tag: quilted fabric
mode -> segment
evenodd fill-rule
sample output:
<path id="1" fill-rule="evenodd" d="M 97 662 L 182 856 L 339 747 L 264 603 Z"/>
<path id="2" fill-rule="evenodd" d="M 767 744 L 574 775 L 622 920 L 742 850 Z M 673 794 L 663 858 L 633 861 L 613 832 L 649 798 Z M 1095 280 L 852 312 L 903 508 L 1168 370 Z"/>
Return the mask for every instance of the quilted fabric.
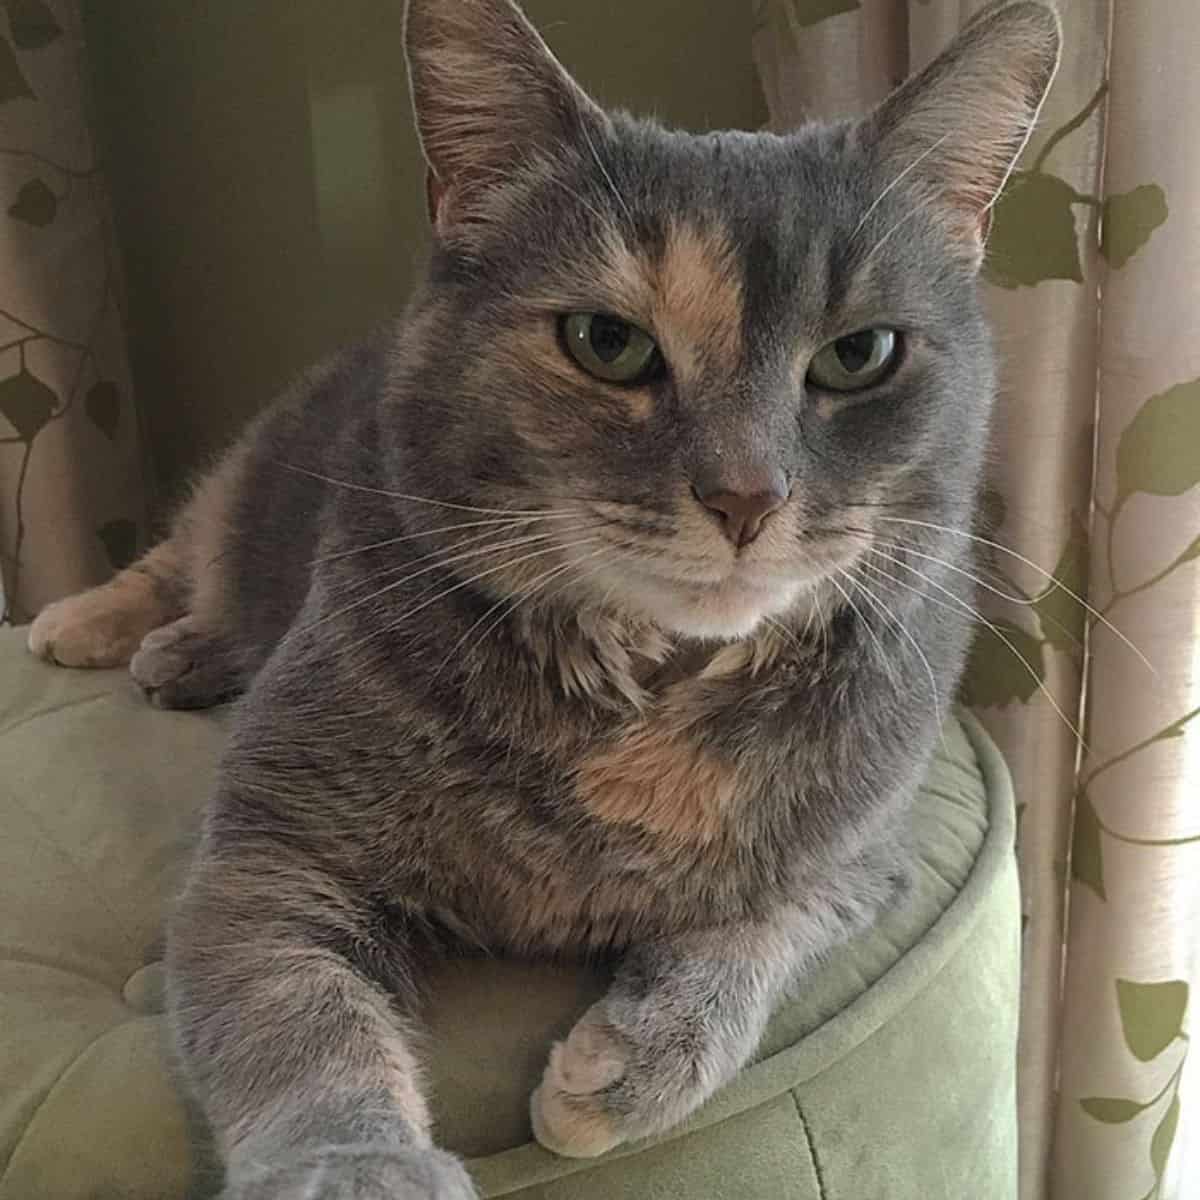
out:
<path id="1" fill-rule="evenodd" d="M 1015 1057 L 1019 923 L 1014 862 L 1012 797 L 1007 772 L 983 732 L 965 716 L 951 722 L 917 809 L 922 868 L 909 900 L 814 974 L 801 996 L 777 1013 L 755 1063 L 678 1132 L 586 1162 L 560 1160 L 531 1143 L 525 1106 L 551 1044 L 602 989 L 604 980 L 587 971 L 496 962 L 449 963 L 433 990 L 430 1076 L 441 1143 L 467 1156 L 484 1195 L 539 1200 L 720 1200 L 901 1200 L 936 1197 L 1008 1200 L 1015 1195 Z M 146 706 L 122 672 L 66 672 L 31 660 L 17 631 L 0 633 L 0 1200 L 170 1200 L 211 1195 L 220 1185 L 202 1125 L 173 1082 L 161 1013 L 162 916 L 179 881 L 223 737 L 223 715 L 163 713 Z"/>

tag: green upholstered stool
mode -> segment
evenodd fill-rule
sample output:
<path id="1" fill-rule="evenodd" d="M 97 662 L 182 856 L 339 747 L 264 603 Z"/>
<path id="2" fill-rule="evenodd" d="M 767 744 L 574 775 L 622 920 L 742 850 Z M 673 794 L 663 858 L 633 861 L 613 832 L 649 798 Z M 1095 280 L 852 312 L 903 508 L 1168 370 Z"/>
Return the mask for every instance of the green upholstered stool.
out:
<path id="1" fill-rule="evenodd" d="M 530 1141 L 526 1098 L 539 1079 L 549 1045 L 597 995 L 604 981 L 583 970 L 472 962 L 447 966 L 434 991 L 430 1074 L 440 1142 L 466 1156 L 483 1194 L 535 1200 L 927 1200 L 1009 1200 L 1016 1195 L 1015 1078 L 1019 924 L 1010 781 L 995 749 L 972 720 L 952 719 L 917 810 L 922 863 L 911 899 L 815 973 L 800 998 L 778 1013 L 755 1062 L 679 1131 L 592 1161 L 559 1160 Z M 147 706 L 123 672 L 71 672 L 43 666 L 26 655 L 21 631 L 0 631 L 0 1200 L 166 1200 L 211 1194 L 220 1184 L 203 1131 L 171 1079 L 162 1013 L 162 917 L 182 873 L 199 812 L 212 785 L 225 722 L 221 714 L 162 713 Z"/>

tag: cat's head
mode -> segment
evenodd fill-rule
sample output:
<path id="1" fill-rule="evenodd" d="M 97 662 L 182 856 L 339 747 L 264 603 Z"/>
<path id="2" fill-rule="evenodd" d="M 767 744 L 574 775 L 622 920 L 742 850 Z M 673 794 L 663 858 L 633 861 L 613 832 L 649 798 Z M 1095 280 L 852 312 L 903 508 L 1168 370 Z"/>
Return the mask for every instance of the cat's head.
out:
<path id="1" fill-rule="evenodd" d="M 809 590 L 853 567 L 870 539 L 895 536 L 881 518 L 961 525 L 973 509 L 994 385 L 991 353 L 975 287 L 992 205 L 1031 129 L 1058 62 L 1059 26 L 1051 9 L 1031 1 L 992 4 L 937 61 L 862 120 L 803 127 L 788 135 L 730 132 L 694 135 L 600 110 L 576 85 L 509 0 L 410 0 L 406 42 L 418 127 L 427 160 L 434 247 L 430 280 L 415 308 L 405 411 L 394 432 L 411 491 L 470 508 L 537 514 L 490 559 L 471 559 L 488 589 L 609 604 L 685 635 L 737 638 L 802 602 Z"/>

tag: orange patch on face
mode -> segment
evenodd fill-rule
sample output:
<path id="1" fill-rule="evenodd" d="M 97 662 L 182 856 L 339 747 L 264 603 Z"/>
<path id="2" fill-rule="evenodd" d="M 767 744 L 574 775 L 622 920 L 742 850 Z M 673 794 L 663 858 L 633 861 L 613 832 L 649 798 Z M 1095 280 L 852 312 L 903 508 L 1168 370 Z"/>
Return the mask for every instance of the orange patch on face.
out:
<path id="1" fill-rule="evenodd" d="M 744 299 L 739 265 L 728 236 L 721 228 L 674 222 L 669 229 L 664 252 L 657 265 L 630 246 L 615 228 L 582 247 L 579 260 L 572 264 L 572 284 L 550 285 L 529 298 L 534 311 L 561 313 L 588 310 L 605 311 L 641 327 L 657 340 L 670 368 L 686 376 L 695 373 L 703 357 L 717 358 L 731 373 L 740 355 Z M 650 419 L 655 405 L 650 389 L 633 386 L 623 391 L 630 416 L 639 423 Z"/>
<path id="2" fill-rule="evenodd" d="M 635 825 L 672 841 L 708 844 L 722 837 L 736 800 L 738 782 L 734 768 L 676 733 L 643 727 L 618 743 L 586 759 L 577 773 L 576 794 L 594 817 L 606 823 Z"/>
<path id="3" fill-rule="evenodd" d="M 743 308 L 743 288 L 737 261 L 727 235 L 719 229 L 676 223 L 670 229 L 656 284 L 654 325 L 663 341 L 663 349 L 669 362 L 679 371 L 693 371 L 702 353 L 724 359 L 731 369 L 740 355 Z"/>

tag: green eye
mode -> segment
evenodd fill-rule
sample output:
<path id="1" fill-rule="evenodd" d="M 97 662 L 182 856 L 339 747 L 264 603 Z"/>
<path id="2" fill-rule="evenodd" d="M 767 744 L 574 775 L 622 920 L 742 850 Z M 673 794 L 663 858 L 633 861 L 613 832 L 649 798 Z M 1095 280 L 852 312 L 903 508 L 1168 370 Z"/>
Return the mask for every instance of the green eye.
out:
<path id="1" fill-rule="evenodd" d="M 599 379 L 620 384 L 645 383 L 662 369 L 662 359 L 656 342 L 640 328 L 614 316 L 597 313 L 571 313 L 562 318 L 561 329 L 563 342 L 569 354 L 582 369 Z"/>
<path id="2" fill-rule="evenodd" d="M 862 391 L 882 381 L 891 371 L 899 360 L 900 335 L 892 330 L 879 328 L 864 330 L 842 337 L 822 348 L 811 361 L 807 379 L 813 386 L 828 391 L 846 393 Z"/>

